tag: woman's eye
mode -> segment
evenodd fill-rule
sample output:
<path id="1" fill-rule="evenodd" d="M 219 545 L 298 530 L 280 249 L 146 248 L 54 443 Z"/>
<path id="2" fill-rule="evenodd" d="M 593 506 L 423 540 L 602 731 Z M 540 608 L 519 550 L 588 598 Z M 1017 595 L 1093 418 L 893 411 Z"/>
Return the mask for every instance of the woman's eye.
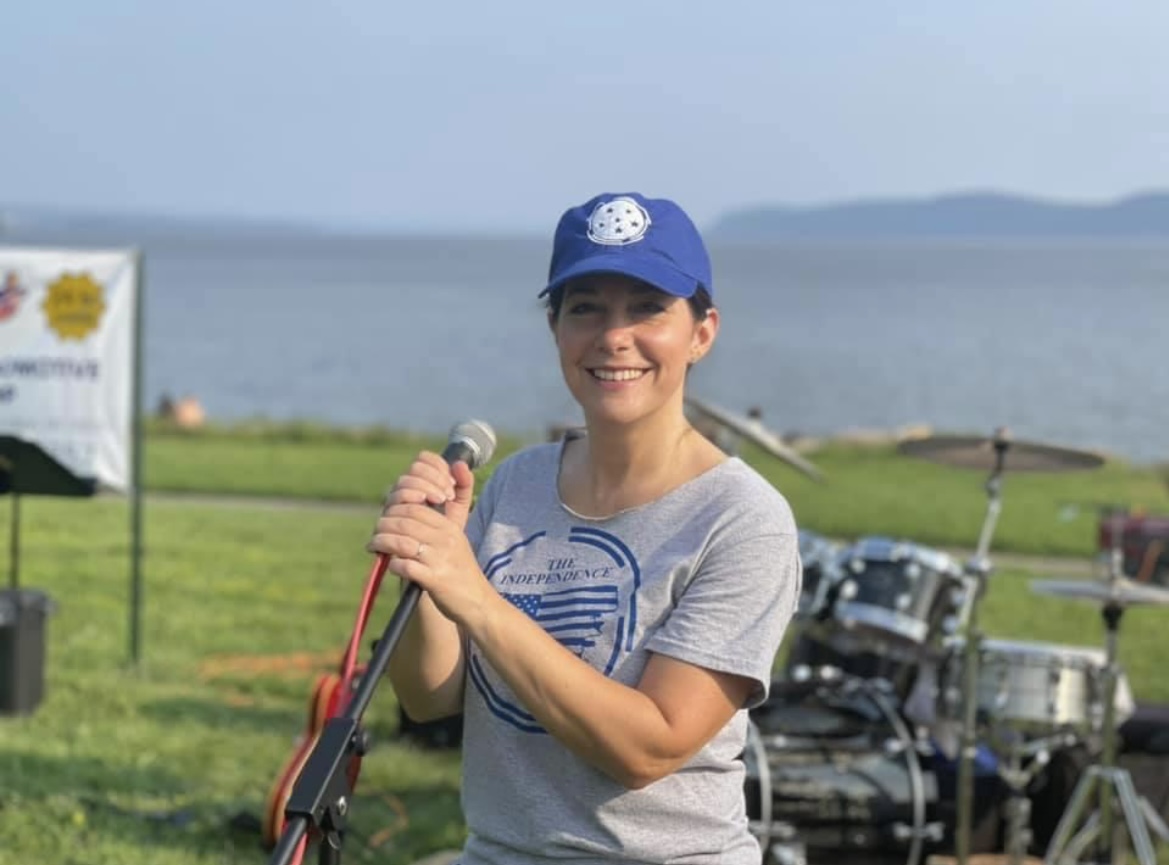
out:
<path id="1" fill-rule="evenodd" d="M 597 307 L 595 303 L 584 301 L 570 302 L 567 310 L 570 315 L 576 315 L 587 314 L 596 311 Z"/>

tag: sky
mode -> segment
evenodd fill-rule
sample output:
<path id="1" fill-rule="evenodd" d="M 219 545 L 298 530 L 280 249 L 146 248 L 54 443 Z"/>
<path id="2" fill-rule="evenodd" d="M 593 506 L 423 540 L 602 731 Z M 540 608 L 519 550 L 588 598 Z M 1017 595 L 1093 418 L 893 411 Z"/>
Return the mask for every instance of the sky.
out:
<path id="1" fill-rule="evenodd" d="M 637 191 L 676 199 L 703 225 L 738 207 L 993 190 L 1067 200 L 1106 201 L 1138 190 L 1169 187 L 1169 4 L 1161 0 L 899 0 L 721 0 L 594 0 L 590 4 L 537 0 L 423 2 L 294 0 L 39 0 L 4 4 L 0 19 L 4 45 L 0 92 L 0 206 L 60 206 L 80 209 L 290 220 L 340 228 L 506 232 L 548 230 L 563 210 L 600 192 Z"/>

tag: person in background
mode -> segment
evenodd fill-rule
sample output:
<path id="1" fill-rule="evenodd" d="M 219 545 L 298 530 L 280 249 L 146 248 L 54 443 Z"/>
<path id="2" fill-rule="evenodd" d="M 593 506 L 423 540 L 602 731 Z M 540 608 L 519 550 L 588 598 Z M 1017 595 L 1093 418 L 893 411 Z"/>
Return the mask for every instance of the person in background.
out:
<path id="1" fill-rule="evenodd" d="M 687 372 L 710 352 L 719 330 L 708 253 L 693 222 L 675 202 L 629 193 L 600 195 L 564 213 L 555 231 L 546 297 L 548 325 L 566 386 L 583 411 L 585 429 L 520 451 L 499 464 L 472 511 L 473 476 L 467 466 L 424 451 L 395 483 L 367 548 L 389 556 L 389 570 L 425 591 L 390 664 L 389 677 L 406 714 L 420 722 L 464 712 L 462 805 L 468 830 L 461 865 L 618 862 L 672 862 L 758 865 L 762 855 L 745 816 L 743 753 L 750 709 L 767 697 L 774 657 L 801 594 L 797 529 L 784 496 L 740 459 L 728 456 L 693 428 L 682 411 Z"/>

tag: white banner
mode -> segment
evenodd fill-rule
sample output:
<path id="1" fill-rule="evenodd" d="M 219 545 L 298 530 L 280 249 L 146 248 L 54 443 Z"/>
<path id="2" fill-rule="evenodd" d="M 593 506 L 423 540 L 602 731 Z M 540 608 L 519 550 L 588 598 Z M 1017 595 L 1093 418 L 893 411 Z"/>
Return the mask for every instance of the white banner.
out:
<path id="1" fill-rule="evenodd" d="M 133 392 L 136 357 L 135 324 L 138 257 L 132 252 L 82 251 L 0 247 L 0 434 L 13 435 L 38 445 L 78 476 L 95 480 L 103 487 L 125 492 L 131 485 Z"/>

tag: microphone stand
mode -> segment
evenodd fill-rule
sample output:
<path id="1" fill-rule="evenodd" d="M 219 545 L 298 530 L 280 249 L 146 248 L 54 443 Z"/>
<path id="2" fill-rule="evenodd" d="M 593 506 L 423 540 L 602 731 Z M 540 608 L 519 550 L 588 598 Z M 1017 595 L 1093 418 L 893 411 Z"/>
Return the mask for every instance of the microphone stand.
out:
<path id="1" fill-rule="evenodd" d="M 346 768 L 351 757 L 364 755 L 368 742 L 361 720 L 385 672 L 393 652 L 400 641 L 409 618 L 415 610 L 421 596 L 421 588 L 410 582 L 403 591 L 399 603 L 376 646 L 354 696 L 340 715 L 327 721 L 294 786 L 284 811 L 287 821 L 280 839 L 269 860 L 269 865 L 289 865 L 309 829 L 318 830 L 321 839 L 318 850 L 318 862 L 322 865 L 339 865 L 349 805 L 350 789 Z"/>
<path id="2" fill-rule="evenodd" d="M 412 581 L 406 586 L 365 671 L 360 677 L 356 692 L 341 714 L 326 722 L 295 783 L 284 810 L 285 827 L 269 861 L 270 865 L 287 865 L 296 855 L 311 828 L 320 834 L 318 857 L 319 865 L 339 865 L 351 791 L 347 769 L 352 758 L 364 755 L 368 747 L 367 735 L 361 726 L 362 717 L 384 675 L 393 652 L 402 638 L 408 620 L 417 607 L 422 590 Z M 472 470 L 487 463 L 491 459 L 496 443 L 494 431 L 483 421 L 469 420 L 454 426 L 442 457 L 449 466 L 461 460 Z M 383 556 L 376 572 L 379 580 L 389 559 Z M 442 505 L 430 505 L 434 509 L 443 513 Z"/>

